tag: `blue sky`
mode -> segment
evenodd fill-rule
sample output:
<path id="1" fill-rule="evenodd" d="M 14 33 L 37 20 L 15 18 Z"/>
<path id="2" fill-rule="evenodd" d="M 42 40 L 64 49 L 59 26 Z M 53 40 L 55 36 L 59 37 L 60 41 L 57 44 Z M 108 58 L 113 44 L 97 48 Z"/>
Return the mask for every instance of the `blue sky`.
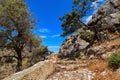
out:
<path id="1" fill-rule="evenodd" d="M 60 46 L 64 40 L 64 38 L 62 37 L 60 37 L 60 35 L 62 32 L 61 25 L 61 21 L 59 20 L 59 16 L 60 17 L 67 13 L 71 12 L 72 0 L 33 0 L 35 1 L 31 0 L 26 0 L 31 13 L 35 16 L 37 21 L 36 22 L 36 26 L 39 28 L 35 29 L 34 33 L 38 36 L 42 37 L 42 45 L 48 46 L 49 50 L 56 52 L 58 52 Z M 88 14 L 85 18 L 85 20 L 86 22 L 90 20 L 94 11 L 96 10 L 94 8 L 94 10 L 89 13 L 91 14 Z M 99 0 L 97 1 L 102 1 L 102 3 L 106 0 Z M 94 6 L 97 6 L 96 3 L 93 3 Z"/>

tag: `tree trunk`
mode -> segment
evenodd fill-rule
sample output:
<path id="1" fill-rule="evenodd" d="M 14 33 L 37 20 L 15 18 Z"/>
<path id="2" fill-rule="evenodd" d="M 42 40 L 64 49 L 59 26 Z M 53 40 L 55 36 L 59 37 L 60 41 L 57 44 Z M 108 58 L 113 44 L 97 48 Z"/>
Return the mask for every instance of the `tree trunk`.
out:
<path id="1" fill-rule="evenodd" d="M 22 70 L 22 58 L 21 51 L 19 49 L 17 52 L 16 50 L 17 54 L 17 57 L 18 55 L 17 60 L 16 72 L 18 72 Z"/>

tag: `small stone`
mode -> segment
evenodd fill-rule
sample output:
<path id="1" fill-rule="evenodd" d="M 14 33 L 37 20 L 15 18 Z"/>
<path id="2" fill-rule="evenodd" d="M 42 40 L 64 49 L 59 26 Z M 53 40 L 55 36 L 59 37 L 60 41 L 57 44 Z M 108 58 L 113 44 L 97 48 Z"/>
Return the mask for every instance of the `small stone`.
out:
<path id="1" fill-rule="evenodd" d="M 108 72 L 104 71 L 103 72 L 102 71 L 100 75 L 105 76 L 108 74 L 106 73 Z"/>
<path id="2" fill-rule="evenodd" d="M 120 74 L 120 68 L 115 71 L 117 72 L 115 73 Z"/>
<path id="3" fill-rule="evenodd" d="M 94 59 L 96 57 L 94 55 L 90 55 L 89 59 Z"/>

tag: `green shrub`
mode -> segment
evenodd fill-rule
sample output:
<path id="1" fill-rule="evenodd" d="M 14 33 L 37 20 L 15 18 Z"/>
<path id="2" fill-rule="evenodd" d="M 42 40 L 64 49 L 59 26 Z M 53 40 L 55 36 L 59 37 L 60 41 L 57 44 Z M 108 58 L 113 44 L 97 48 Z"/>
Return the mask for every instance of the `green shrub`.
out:
<path id="1" fill-rule="evenodd" d="M 74 68 L 72 69 L 76 70 L 80 68 L 79 66 L 74 66 Z"/>
<path id="2" fill-rule="evenodd" d="M 67 62 L 63 61 L 61 61 L 60 64 L 65 65 L 67 65 Z"/>
<path id="3" fill-rule="evenodd" d="M 111 55 L 108 60 L 108 66 L 114 70 L 119 68 L 120 66 L 120 54 L 119 53 L 115 53 Z"/>
<path id="4" fill-rule="evenodd" d="M 14 61 L 12 57 L 6 57 L 5 62 L 8 63 L 13 63 Z"/>
<path id="5" fill-rule="evenodd" d="M 81 33 L 81 39 L 87 40 L 87 41 L 91 40 L 91 39 L 94 34 L 95 33 L 89 30 L 85 30 L 85 31 Z"/>

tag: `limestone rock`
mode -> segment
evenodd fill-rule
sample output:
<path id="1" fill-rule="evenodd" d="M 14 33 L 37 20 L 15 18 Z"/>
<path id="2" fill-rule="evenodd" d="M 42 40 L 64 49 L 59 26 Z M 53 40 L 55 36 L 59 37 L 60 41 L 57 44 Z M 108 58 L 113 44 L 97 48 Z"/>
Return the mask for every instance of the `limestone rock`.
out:
<path id="1" fill-rule="evenodd" d="M 103 73 L 102 71 L 100 75 L 102 76 L 106 76 L 107 74 L 106 70 L 105 72 L 104 70 Z"/>
<path id="2" fill-rule="evenodd" d="M 87 49 L 86 53 L 89 58 L 89 59 L 98 58 L 106 59 L 112 54 L 118 51 L 116 50 L 120 48 L 120 45 L 116 45 L 106 46 L 99 45 L 99 46 L 88 48 L 90 49 Z"/>
<path id="3" fill-rule="evenodd" d="M 116 70 L 116 73 L 120 74 L 120 68 Z"/>
<path id="4" fill-rule="evenodd" d="M 80 34 L 82 31 L 82 29 L 81 29 L 77 31 L 77 34 L 75 34 L 67 38 L 64 42 L 60 48 L 60 50 L 58 56 L 61 57 L 65 58 L 63 57 L 68 58 L 73 58 L 77 57 L 81 54 L 80 51 L 86 48 L 89 44 L 89 43 L 82 39 L 81 40 L 81 35 Z"/>
<path id="5" fill-rule="evenodd" d="M 92 18 L 89 22 L 88 24 L 90 31 L 91 29 L 94 33 L 96 31 L 92 29 L 92 27 L 96 27 L 97 31 L 100 31 L 100 35 L 99 36 L 101 40 L 101 42 L 103 42 L 107 40 L 109 40 L 113 39 L 113 35 L 112 38 L 106 30 L 109 30 L 113 32 L 118 31 L 120 32 L 120 0 L 107 0 L 105 4 L 97 10 Z M 101 55 L 106 52 L 108 48 L 106 48 L 106 50 L 101 46 L 99 46 L 95 48 L 90 48 L 87 50 L 88 46 L 90 46 L 90 44 L 92 40 L 88 39 L 88 40 L 83 39 L 83 37 L 81 40 L 81 32 L 85 31 L 84 30 L 83 28 L 81 29 L 80 29 L 73 35 L 69 37 L 65 40 L 61 46 L 60 51 L 59 49 L 59 53 L 58 55 L 63 58 L 65 57 L 69 58 L 72 57 L 76 58 L 74 57 L 81 55 L 79 54 L 85 55 L 86 50 L 87 52 L 87 53 L 92 54 L 99 55 L 99 54 Z M 103 55 L 103 57 L 106 57 L 106 55 Z M 102 39 L 105 38 L 105 40 Z M 110 36 L 110 39 L 109 38 Z"/>
<path id="6" fill-rule="evenodd" d="M 62 71 L 55 74 L 47 79 L 48 80 L 92 80 L 94 75 L 95 74 L 91 71 L 87 69 L 78 69 L 80 70 L 72 71 Z"/>
<path id="7" fill-rule="evenodd" d="M 8 77 L 2 80 L 46 80 L 47 77 L 54 72 L 55 69 L 54 64 L 54 63 L 48 60 L 40 62 L 29 68 L 19 72 L 11 75 Z"/>
<path id="8" fill-rule="evenodd" d="M 98 28 L 102 28 L 109 27 L 111 26 L 117 28 L 115 29 L 119 29 L 120 27 L 120 0 L 107 0 L 107 1 L 103 6 L 98 9 L 92 18 L 89 22 L 88 25 L 91 26 L 98 26 Z"/>

